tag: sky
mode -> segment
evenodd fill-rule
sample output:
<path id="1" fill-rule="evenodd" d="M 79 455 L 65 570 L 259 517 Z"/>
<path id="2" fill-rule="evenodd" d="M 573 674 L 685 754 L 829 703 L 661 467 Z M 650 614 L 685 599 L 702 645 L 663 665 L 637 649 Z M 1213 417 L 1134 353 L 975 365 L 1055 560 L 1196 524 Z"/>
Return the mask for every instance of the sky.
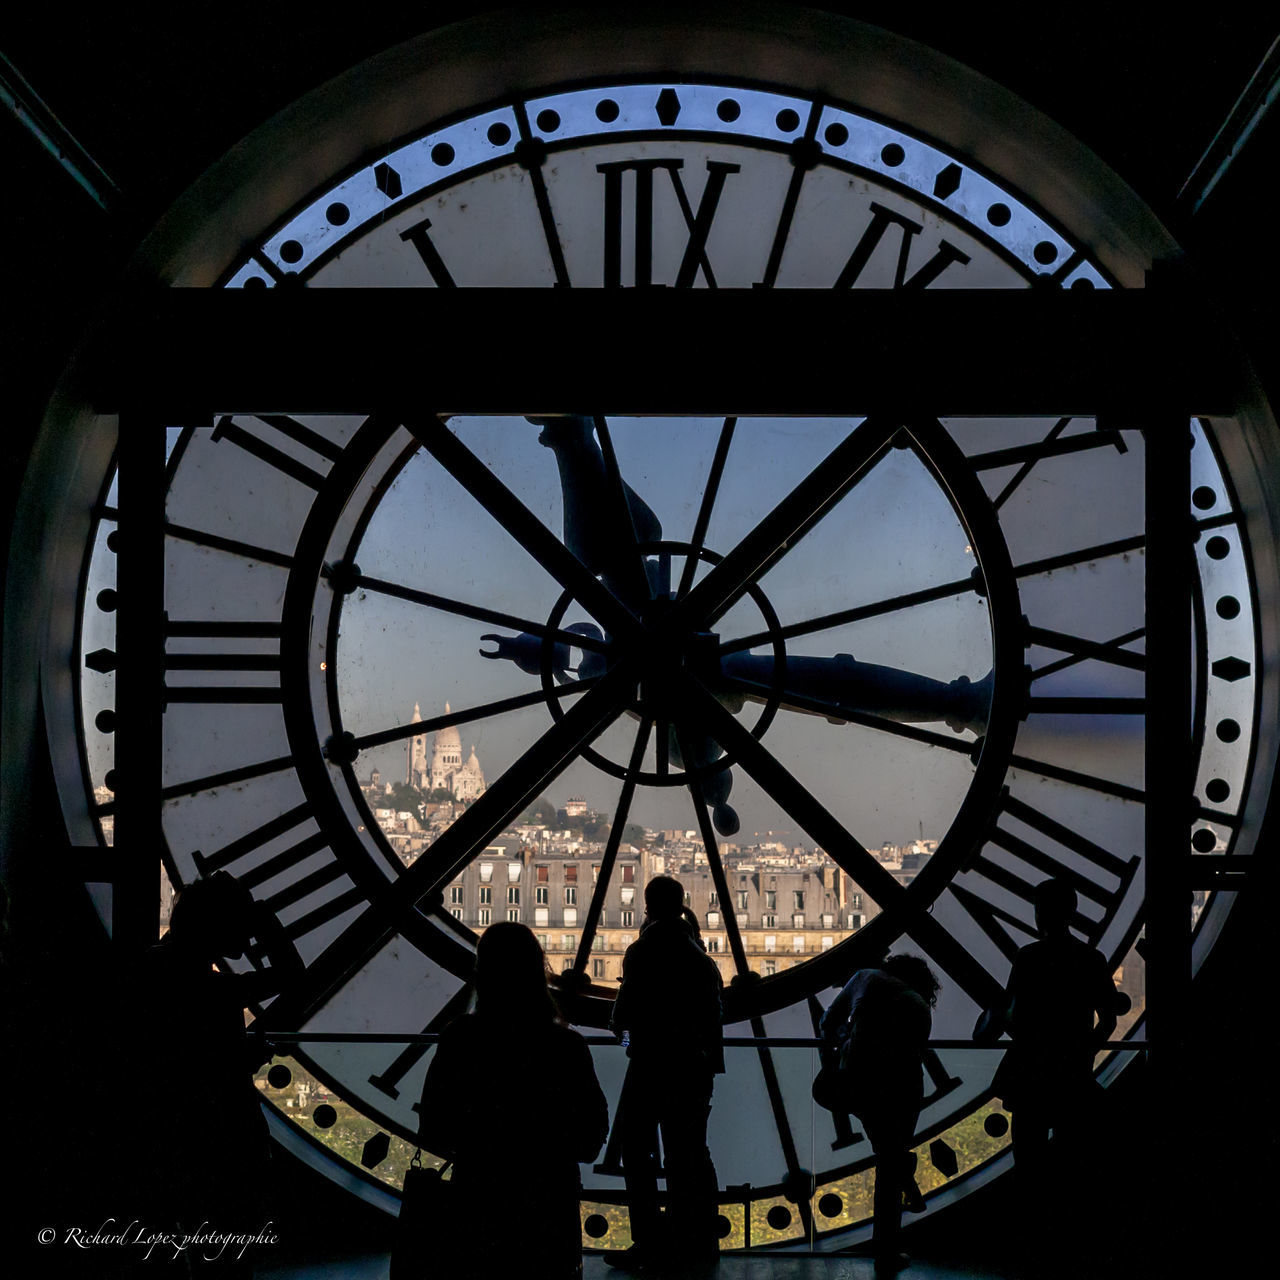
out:
<path id="1" fill-rule="evenodd" d="M 761 589 L 784 624 L 965 577 L 975 565 L 967 535 L 944 492 L 910 451 L 892 450 L 761 580 Z M 345 725 L 357 734 L 408 721 L 416 702 L 425 717 L 535 689 L 537 680 L 511 664 L 480 657 L 480 636 L 514 632 L 368 591 L 349 598 L 343 616 L 337 663 Z M 544 622 L 555 605 L 560 587 L 432 459 L 420 452 L 404 469 L 372 518 L 357 556 L 363 573 Z M 972 768 L 963 757 L 854 726 L 833 726 L 820 717 L 781 711 L 764 741 L 868 845 L 942 832 L 958 805 Z M 978 681 L 991 669 L 987 607 L 972 593 L 793 639 L 787 652 L 822 657 L 841 654 L 946 681 L 963 675 Z M 848 433 L 858 420 L 768 420 L 738 422 L 708 529 L 707 549 L 724 554 Z M 622 420 L 609 423 L 621 472 L 659 518 L 665 539 L 690 539 L 722 420 Z M 539 428 L 520 419 L 454 419 L 456 433 L 553 532 L 561 533 L 563 516 L 555 457 L 538 442 Z M 550 713 L 543 706 L 462 726 L 464 753 L 473 744 L 490 779 L 550 725 Z M 809 843 L 778 806 L 736 768 L 732 801 L 740 810 L 743 833 L 789 831 L 798 843 Z M 683 788 L 644 787 L 638 792 L 631 818 L 651 827 L 693 827 L 695 812 Z M 619 783 L 589 763 L 579 761 L 547 791 L 555 802 L 580 794 L 595 808 L 612 811 Z M 716 624 L 724 639 L 764 629 L 759 606 L 744 600 Z M 602 751 L 625 763 L 637 726 L 626 718 L 602 737 Z M 397 744 L 367 753 L 387 779 L 404 777 L 404 748 Z M 572 601 L 561 625 L 590 620 L 590 614 Z M 749 703 L 741 718 L 753 725 L 761 709 Z"/>

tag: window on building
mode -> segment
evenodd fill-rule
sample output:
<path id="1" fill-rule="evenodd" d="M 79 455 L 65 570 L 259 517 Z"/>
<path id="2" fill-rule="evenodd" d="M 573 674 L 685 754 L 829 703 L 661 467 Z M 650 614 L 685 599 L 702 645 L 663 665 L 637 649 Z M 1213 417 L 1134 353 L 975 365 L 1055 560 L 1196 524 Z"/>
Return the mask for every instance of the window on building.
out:
<path id="1" fill-rule="evenodd" d="M 634 924 L 634 911 L 624 909 L 621 913 L 621 925 L 624 927 L 632 927 Z"/>
<path id="2" fill-rule="evenodd" d="M 850 893 L 849 902 L 849 906 L 855 910 L 861 910 L 863 905 L 862 900 L 862 895 L 860 892 Z"/>
<path id="3" fill-rule="evenodd" d="M 766 935 L 764 939 L 764 949 L 767 954 L 776 951 L 776 944 L 777 940 L 775 935 Z"/>
<path id="4" fill-rule="evenodd" d="M 770 914 L 766 914 L 762 916 L 761 923 L 762 927 L 767 928 L 772 928 L 776 927 L 776 915 Z"/>
<path id="5" fill-rule="evenodd" d="M 793 891 L 793 910 L 799 912 L 804 910 L 804 891 Z"/>
<path id="6" fill-rule="evenodd" d="M 549 902 L 549 889 L 547 885 L 535 885 L 535 904 L 540 905 L 547 905 Z"/>
<path id="7" fill-rule="evenodd" d="M 575 936 L 572 934 L 563 934 L 561 940 L 562 946 L 562 950 L 571 951 L 575 949 Z"/>
<path id="8" fill-rule="evenodd" d="M 577 922 L 577 908 L 565 906 L 563 913 L 563 918 L 562 923 L 568 926 L 576 926 Z"/>
<path id="9" fill-rule="evenodd" d="M 479 889 L 479 902 L 483 905 L 488 905 L 492 903 L 492 890 L 491 886 L 481 886 Z"/>
<path id="10" fill-rule="evenodd" d="M 600 868 L 600 864 L 592 864 L 591 870 L 592 876 L 592 883 L 594 884 L 598 882 Z"/>
<path id="11" fill-rule="evenodd" d="M 593 978 L 603 978 L 605 975 L 605 960 L 597 958 L 592 961 L 592 974 Z"/>
<path id="12" fill-rule="evenodd" d="M 541 884 L 546 884 L 549 880 L 549 868 L 544 865 L 535 867 L 536 881 Z"/>
<path id="13" fill-rule="evenodd" d="M 518 923 L 520 922 L 520 912 L 518 907 L 510 907 L 507 911 L 507 919 L 509 922 Z"/>
<path id="14" fill-rule="evenodd" d="M 763 963 L 763 972 L 765 976 L 771 976 L 777 973 L 777 965 L 775 960 L 766 959 Z"/>
<path id="15" fill-rule="evenodd" d="M 519 905 L 520 900 L 520 890 L 518 885 L 512 885 L 508 887 L 507 899 L 509 904 Z"/>
<path id="16" fill-rule="evenodd" d="M 749 897 L 748 891 L 744 890 L 737 891 L 737 910 L 742 911 L 747 910 Z"/>
<path id="17" fill-rule="evenodd" d="M 803 935 L 797 934 L 793 936 L 792 948 L 793 952 L 800 953 L 804 951 L 805 939 Z"/>
<path id="18" fill-rule="evenodd" d="M 545 926 L 549 925 L 549 911 L 547 907 L 535 907 L 535 915 L 534 922 L 535 926 Z M 544 949 L 546 944 L 544 942 Z"/>
<path id="19" fill-rule="evenodd" d="M 622 949 L 630 946 L 633 940 L 631 936 L 632 935 L 624 934 L 619 937 L 619 944 Z"/>
<path id="20" fill-rule="evenodd" d="M 550 948 L 550 935 L 543 933 L 536 935 L 537 939 L 544 952 Z"/>
<path id="21" fill-rule="evenodd" d="M 574 966 L 574 962 L 573 958 L 566 958 L 562 964 L 562 972 L 570 972 Z"/>
<path id="22" fill-rule="evenodd" d="M 706 918 L 708 927 L 719 927 L 720 921 L 720 913 L 717 911 L 708 911 Z"/>
<path id="23" fill-rule="evenodd" d="M 736 919 L 739 926 L 743 928 L 747 927 L 748 919 L 746 912 L 740 912 L 736 914 Z"/>
<path id="24" fill-rule="evenodd" d="M 621 902 L 624 906 L 633 906 L 635 898 L 635 890 L 634 886 L 623 886 L 620 892 Z"/>
<path id="25" fill-rule="evenodd" d="M 831 913 L 824 913 L 821 918 L 821 926 L 824 928 L 834 928 L 834 915 Z"/>
<path id="26" fill-rule="evenodd" d="M 493 876 L 494 864 L 483 862 L 480 865 L 480 878 L 481 882 L 490 882 Z"/>
<path id="27" fill-rule="evenodd" d="M 576 886 L 572 885 L 566 885 L 565 890 L 565 904 L 571 906 L 577 903 L 577 896 Z"/>
<path id="28" fill-rule="evenodd" d="M 522 865 L 518 860 L 508 863 L 507 870 L 509 883 L 513 883 L 519 881 L 522 871 Z"/>
<path id="29" fill-rule="evenodd" d="M 720 952 L 722 949 L 722 939 L 718 936 L 714 936 L 707 939 L 708 952 Z"/>
<path id="30" fill-rule="evenodd" d="M 578 869 L 577 865 L 566 865 L 564 868 L 564 879 L 566 883 L 576 883 L 578 878 Z"/>
<path id="31" fill-rule="evenodd" d="M 776 910 L 777 904 L 777 895 L 776 890 L 765 890 L 765 907 L 769 910 Z"/>
<path id="32" fill-rule="evenodd" d="M 607 950 L 607 938 L 602 934 L 598 932 L 593 936 L 592 943 L 592 950 Z"/>
<path id="33" fill-rule="evenodd" d="M 483 927 L 487 927 L 491 922 L 491 910 L 488 908 L 481 908 L 478 913 L 478 924 Z"/>
<path id="34" fill-rule="evenodd" d="M 805 915 L 797 913 L 792 918 L 793 928 L 803 928 L 805 924 Z"/>
<path id="35" fill-rule="evenodd" d="M 461 908 L 451 908 L 451 915 L 456 919 L 460 921 L 462 920 L 463 913 Z"/>
<path id="36" fill-rule="evenodd" d="M 821 939 L 821 949 L 824 951 L 831 949 L 834 944 L 834 940 L 833 936 L 823 935 Z"/>
<path id="37" fill-rule="evenodd" d="M 864 918 L 862 914 L 858 913 L 851 913 L 848 917 L 848 929 L 859 929 L 862 927 Z"/>
<path id="38" fill-rule="evenodd" d="M 463 901 L 463 890 L 462 886 L 450 886 L 450 900 L 451 904 L 461 904 Z"/>
<path id="39" fill-rule="evenodd" d="M 712 889 L 709 893 L 708 901 L 708 905 L 713 908 L 719 905 L 717 890 Z"/>
<path id="40" fill-rule="evenodd" d="M 634 884 L 635 880 L 635 868 L 634 864 L 626 864 L 621 867 L 622 875 L 622 884 Z"/>

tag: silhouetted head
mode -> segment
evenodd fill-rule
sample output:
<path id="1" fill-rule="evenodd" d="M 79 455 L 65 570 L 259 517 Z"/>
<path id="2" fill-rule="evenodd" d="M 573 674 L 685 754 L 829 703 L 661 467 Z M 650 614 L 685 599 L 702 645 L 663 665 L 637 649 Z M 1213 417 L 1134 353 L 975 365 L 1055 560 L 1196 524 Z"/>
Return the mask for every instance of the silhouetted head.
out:
<path id="1" fill-rule="evenodd" d="M 477 944 L 474 977 L 477 999 L 477 1011 L 483 1016 L 510 1019 L 552 1019 L 558 1016 L 548 988 L 547 961 L 535 935 L 524 925 L 513 922 L 500 922 L 486 929 Z"/>
<path id="2" fill-rule="evenodd" d="M 914 954 L 890 955 L 883 963 L 883 969 L 916 992 L 933 1008 L 936 1004 L 940 983 L 924 959 Z"/>
<path id="3" fill-rule="evenodd" d="M 1037 928 L 1040 934 L 1045 937 L 1065 934 L 1077 907 L 1077 892 L 1068 881 L 1061 879 L 1049 879 L 1038 884 L 1033 891 L 1033 901 Z"/>
<path id="4" fill-rule="evenodd" d="M 173 942 L 202 960 L 239 956 L 246 950 L 253 935 L 255 907 L 250 891 L 226 871 L 219 870 L 184 887 L 176 897 L 171 911 L 169 932 Z"/>
<path id="5" fill-rule="evenodd" d="M 647 882 L 644 893 L 646 914 L 654 921 L 680 917 L 684 909 L 684 889 L 680 882 L 672 877 L 663 875 L 652 878 Z"/>
<path id="6" fill-rule="evenodd" d="M 682 906 L 681 913 L 681 918 L 693 939 L 701 949 L 706 950 L 696 913 L 689 906 Z"/>

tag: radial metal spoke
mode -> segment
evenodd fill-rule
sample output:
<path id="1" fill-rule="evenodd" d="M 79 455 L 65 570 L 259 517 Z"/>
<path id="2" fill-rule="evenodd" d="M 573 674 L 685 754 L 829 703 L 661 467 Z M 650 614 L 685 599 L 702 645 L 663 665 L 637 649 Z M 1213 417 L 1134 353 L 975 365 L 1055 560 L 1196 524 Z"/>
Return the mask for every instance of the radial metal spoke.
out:
<path id="1" fill-rule="evenodd" d="M 716 891 L 720 899 L 725 926 L 738 978 L 747 983 L 751 972 L 738 924 L 730 890 L 706 802 L 698 788 L 697 782 L 691 779 L 689 789 Z M 771 1111 L 788 1173 L 799 1177 L 802 1173 L 772 1053 L 768 1046 L 760 1045 L 757 1050 Z M 753 1034 L 758 1039 L 765 1039 L 763 1019 L 756 1013 L 749 1018 Z M 689 745 L 684 735 L 679 734 L 681 754 L 690 761 Z M 810 1220 L 802 1216 L 806 1232 L 810 1230 Z"/>
<path id="2" fill-rule="evenodd" d="M 935 586 L 789 624 L 783 627 L 777 632 L 760 632 L 723 642 L 718 651 L 722 654 L 737 652 L 772 643 L 776 639 L 789 639 L 810 634 L 961 594 L 974 591 L 978 583 L 971 576 Z"/>
<path id="3" fill-rule="evenodd" d="M 785 640 L 876 617 L 899 610 L 978 590 L 982 585 L 980 572 L 976 570 L 970 576 L 935 586 L 789 624 L 774 632 L 758 632 L 721 643 L 719 653 L 724 654 L 746 650 L 781 639 Z M 1142 548 L 1145 539 L 1140 536 L 1098 545 L 1014 567 L 1015 577 L 1027 577 L 1094 560 L 1127 553 Z"/>
<path id="4" fill-rule="evenodd" d="M 609 642 L 573 632 L 549 628 L 543 624 L 508 613 L 369 576 L 360 575 L 356 581 L 357 588 L 483 622 L 508 627 L 583 649 L 599 652 L 607 651 Z"/>
<path id="5" fill-rule="evenodd" d="M 639 727 L 614 816 L 599 872 L 583 927 L 573 971 L 580 973 L 584 971 L 602 912 L 607 891 L 634 793 L 653 722 L 646 718 Z"/>
<path id="6" fill-rule="evenodd" d="M 677 599 L 684 599 L 692 585 L 700 553 L 703 547 L 709 523 L 738 419 L 734 417 L 726 417 L 722 426 L 708 476 L 677 592 Z"/>
<path id="7" fill-rule="evenodd" d="M 299 1026 L 325 1005 L 395 934 L 405 920 L 411 919 L 420 900 L 446 883 L 532 801 L 614 720 L 632 697 L 636 678 L 635 662 L 625 657 L 517 759 L 492 785 L 469 806 L 415 862 L 373 898 L 368 907 L 313 961 L 304 974 L 274 1001 L 264 1016 L 264 1026 L 290 1028 Z"/>
<path id="8" fill-rule="evenodd" d="M 676 606 L 675 617 L 679 624 L 709 626 L 733 604 L 748 587 L 785 555 L 801 537 L 828 513 L 888 449 L 900 426 L 889 418 L 865 419 L 771 510 Z"/>
<path id="9" fill-rule="evenodd" d="M 758 740 L 699 683 L 691 679 L 684 679 L 689 706 L 698 706 L 708 734 L 739 765 L 836 861 L 883 910 L 898 901 L 905 890 L 883 867 L 785 768 Z"/>
<path id="10" fill-rule="evenodd" d="M 543 703 L 549 697 L 561 698 L 568 695 L 580 693 L 599 681 L 602 677 L 591 677 L 571 681 L 547 690 L 540 688 L 531 692 L 441 715 L 430 719 L 411 722 L 355 738 L 355 746 L 361 750 L 405 739 Z"/>
<path id="11" fill-rule="evenodd" d="M 979 1003 L 997 1001 L 1002 990 L 991 975 L 856 839 L 698 680 L 679 672 L 673 679 L 677 695 L 700 715 L 710 735 L 854 881 L 880 905 L 883 914 L 895 913 L 905 929 L 951 973 Z"/>
<path id="12" fill-rule="evenodd" d="M 643 634 L 632 612 L 497 478 L 438 417 L 407 416 L 403 423 L 419 442 L 506 531 L 607 630 L 615 635 L 639 639 Z"/>
<path id="13" fill-rule="evenodd" d="M 863 712 L 852 711 L 820 699 L 792 693 L 783 689 L 780 696 L 780 707 L 785 710 L 817 714 L 829 720 L 837 720 L 888 733 L 927 745 L 971 756 L 976 740 L 918 728 L 914 725 Z M 726 686 L 743 692 L 760 701 L 767 701 L 775 692 L 770 686 L 734 677 L 721 677 Z"/>

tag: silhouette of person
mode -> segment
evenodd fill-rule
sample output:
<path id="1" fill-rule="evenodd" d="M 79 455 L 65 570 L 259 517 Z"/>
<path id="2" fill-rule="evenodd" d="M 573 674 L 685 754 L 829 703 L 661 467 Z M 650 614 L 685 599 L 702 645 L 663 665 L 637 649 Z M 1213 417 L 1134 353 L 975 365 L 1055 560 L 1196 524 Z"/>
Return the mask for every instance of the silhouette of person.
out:
<path id="1" fill-rule="evenodd" d="M 493 1280 L 516 1274 L 566 1280 L 581 1276 L 580 1162 L 593 1161 L 608 1133 L 608 1105 L 596 1077 L 587 1041 L 562 1022 L 548 986 L 547 961 L 535 936 L 525 925 L 502 921 L 485 930 L 477 944 L 474 978 L 476 1010 L 454 1021 L 443 1031 L 427 1071 L 420 1107 L 420 1143 L 426 1149 L 453 1159 L 452 1182 L 458 1198 L 457 1257 L 423 1259 L 424 1274 Z"/>
<path id="2" fill-rule="evenodd" d="M 254 1232 L 265 1226 L 270 1157 L 268 1131 L 252 1076 L 270 1055 L 262 1040 L 246 1035 L 245 1007 L 279 990 L 302 963 L 274 916 L 225 870 L 186 886 L 174 900 L 168 933 L 141 956 L 131 988 L 140 1032 L 127 1052 L 134 1077 L 128 1089 L 138 1097 L 141 1123 L 134 1125 L 141 1158 L 137 1168 L 147 1226 L 160 1230 Z M 191 1266 L 214 1263 L 222 1273 L 252 1275 L 252 1257 L 193 1245 L 185 1253 Z M 256 937 L 272 967 L 239 974 L 213 966 L 244 953 Z"/>
<path id="3" fill-rule="evenodd" d="M 1082 1137 L 1087 1113 L 1095 1088 L 1092 1065 L 1098 1048 L 1116 1028 L 1116 991 L 1106 962 L 1100 951 L 1069 933 L 1077 905 L 1076 890 L 1064 879 L 1049 879 L 1037 885 L 1032 896 L 1039 939 L 1021 948 L 1015 957 L 1001 1007 L 984 1015 L 975 1029 L 975 1040 L 992 1044 L 1005 1029 L 1013 1041 L 996 1073 L 992 1089 L 1011 1113 L 1014 1157 L 1029 1187 L 1050 1175 L 1049 1142 L 1051 1130 L 1060 1153 L 1060 1172 L 1066 1175 Z"/>
<path id="4" fill-rule="evenodd" d="M 858 1117 L 872 1146 L 876 1162 L 872 1251 L 878 1269 L 897 1270 L 909 1260 L 899 1249 L 904 1196 L 918 1197 L 913 1178 L 914 1158 L 911 1147 L 923 1097 L 923 1057 L 928 1044 L 939 984 L 926 962 L 914 954 L 887 957 L 879 967 L 857 970 L 824 1014 L 819 1026 L 820 1037 L 831 1045 L 840 1064 L 836 1079 L 848 1110 Z"/>
<path id="5" fill-rule="evenodd" d="M 696 1268 L 718 1261 L 718 1182 L 706 1138 L 715 1075 L 724 1072 L 720 973 L 702 947 L 695 922 L 686 919 L 683 886 L 671 876 L 651 878 L 645 889 L 646 917 L 639 936 L 624 955 L 623 974 L 610 1025 L 618 1036 L 626 1032 L 628 1065 L 619 1104 L 622 1161 L 628 1198 L 632 1247 L 605 1254 L 611 1265 L 631 1270 L 672 1266 Z M 669 1204 L 665 1222 L 660 1214 L 657 1185 L 659 1133 L 664 1159 Z"/>

